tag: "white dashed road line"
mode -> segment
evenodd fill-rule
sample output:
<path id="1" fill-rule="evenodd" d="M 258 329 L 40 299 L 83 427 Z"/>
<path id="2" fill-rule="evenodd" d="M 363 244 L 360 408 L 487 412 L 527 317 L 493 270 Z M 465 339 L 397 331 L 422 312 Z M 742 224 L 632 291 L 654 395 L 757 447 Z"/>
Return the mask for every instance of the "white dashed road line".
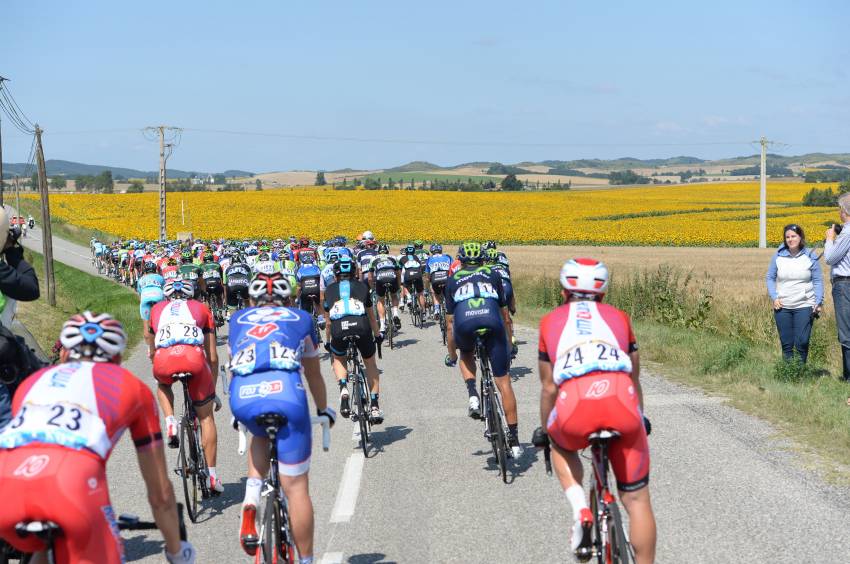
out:
<path id="1" fill-rule="evenodd" d="M 358 452 L 351 455 L 347 460 L 344 469 L 342 480 L 339 487 L 330 520 L 331 523 L 341 523 L 348 522 L 354 514 L 356 504 L 365 460 L 362 452 Z"/>

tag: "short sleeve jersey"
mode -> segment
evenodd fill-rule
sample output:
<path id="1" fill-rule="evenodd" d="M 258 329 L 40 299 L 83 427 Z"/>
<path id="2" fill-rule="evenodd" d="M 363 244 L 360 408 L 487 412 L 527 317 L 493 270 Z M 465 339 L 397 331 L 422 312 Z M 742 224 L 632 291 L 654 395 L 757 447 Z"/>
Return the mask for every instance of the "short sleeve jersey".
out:
<path id="1" fill-rule="evenodd" d="M 160 289 L 164 286 L 164 279 L 161 275 L 154 273 L 148 273 L 143 276 L 138 280 L 137 284 L 137 288 L 140 293 L 144 291 L 147 287 L 148 288 L 154 287 Z"/>
<path id="2" fill-rule="evenodd" d="M 365 284 L 357 280 L 344 280 L 333 283 L 326 288 L 323 306 L 329 314 L 330 319 L 334 320 L 350 316 L 366 316 L 368 308 L 372 307 L 371 293 Z"/>
<path id="3" fill-rule="evenodd" d="M 71 449 L 91 452 L 105 461 L 125 430 L 129 429 L 136 448 L 141 449 L 161 439 L 161 432 L 156 404 L 153 395 L 147 386 L 127 370 L 115 364 L 81 361 L 66 363 L 42 369 L 30 376 L 18 387 L 12 403 L 13 419 L 0 435 L 0 448 L 8 449 L 36 443 L 59 445 Z"/>
<path id="4" fill-rule="evenodd" d="M 224 282 L 231 286 L 246 286 L 249 284 L 251 275 L 251 270 L 249 266 L 243 263 L 239 262 L 230 265 L 225 271 Z"/>
<path id="5" fill-rule="evenodd" d="M 448 255 L 442 254 L 436 254 L 427 259 L 426 266 L 426 271 L 429 275 L 432 284 L 444 284 L 448 278 L 448 275 L 452 260 Z"/>
<path id="6" fill-rule="evenodd" d="M 456 307 L 462 304 L 476 306 L 481 303 L 477 300 L 487 300 L 496 304 L 499 308 L 506 307 L 507 304 L 500 276 L 485 265 L 479 267 L 459 270 L 449 277 L 445 292 L 446 310 L 448 314 L 453 315 Z"/>
<path id="7" fill-rule="evenodd" d="M 160 349 L 180 344 L 187 345 L 200 346 L 204 344 L 204 335 L 215 331 L 215 324 L 210 309 L 204 304 L 196 300 L 177 300 L 158 302 L 151 311 L 151 331 L 155 336 L 155 348 Z"/>
<path id="8" fill-rule="evenodd" d="M 553 377 L 557 385 L 569 379 L 600 371 L 631 372 L 631 362 L 628 354 L 638 349 L 628 314 L 610 305 L 591 301 L 565 303 L 542 318 L 539 333 L 539 359 L 553 364 Z"/>
<path id="9" fill-rule="evenodd" d="M 251 307 L 235 312 L 231 318 L 229 326 L 229 345 L 231 356 L 230 369 L 235 375 L 242 376 L 275 370 L 295 372 L 300 370 L 302 358 L 310 358 L 318 356 L 318 340 L 313 328 L 312 317 L 303 310 L 278 306 Z"/>

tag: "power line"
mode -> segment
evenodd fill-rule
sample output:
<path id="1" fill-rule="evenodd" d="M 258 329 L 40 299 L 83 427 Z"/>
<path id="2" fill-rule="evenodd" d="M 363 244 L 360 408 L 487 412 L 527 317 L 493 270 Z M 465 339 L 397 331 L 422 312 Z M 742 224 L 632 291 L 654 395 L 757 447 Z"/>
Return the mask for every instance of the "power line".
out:
<path id="1" fill-rule="evenodd" d="M 29 119 L 17 103 L 9 91 L 5 83 L 9 80 L 0 76 L 0 107 L 8 117 L 15 127 L 23 133 L 31 135 L 35 133 L 34 125 Z"/>

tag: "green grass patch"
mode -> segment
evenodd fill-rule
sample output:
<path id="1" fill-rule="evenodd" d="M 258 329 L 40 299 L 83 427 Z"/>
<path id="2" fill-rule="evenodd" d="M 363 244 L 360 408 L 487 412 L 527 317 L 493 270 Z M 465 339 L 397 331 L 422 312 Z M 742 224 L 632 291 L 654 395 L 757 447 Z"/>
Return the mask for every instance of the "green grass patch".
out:
<path id="1" fill-rule="evenodd" d="M 88 247 L 93 236 L 102 241 L 110 242 L 119 238 L 117 236 L 98 230 L 79 226 L 65 221 L 52 215 L 51 219 L 52 235 L 59 237 L 83 246 Z M 21 209 L 20 211 L 23 216 L 32 215 L 36 222 L 37 226 L 41 225 L 41 207 L 39 201 L 26 199 L 21 199 L 20 204 Z"/>
<path id="2" fill-rule="evenodd" d="M 44 274 L 44 262 L 41 254 L 26 250 L 25 257 L 35 268 L 39 281 L 41 296 L 36 302 L 18 302 L 17 317 L 33 335 L 48 356 L 58 337 L 63 323 L 73 314 L 87 310 L 110 313 L 122 322 L 129 338 L 128 351 L 141 339 L 142 323 L 139 313 L 139 298 L 135 292 L 101 277 L 94 276 L 54 260 L 54 272 L 56 283 L 56 307 L 51 307 L 47 301 L 46 280 Z"/>
<path id="3" fill-rule="evenodd" d="M 632 318 L 643 359 L 663 365 L 660 372 L 668 379 L 702 389 L 709 393 L 727 398 L 731 405 L 766 420 L 823 460 L 832 461 L 831 467 L 820 467 L 828 478 L 850 483 L 850 408 L 846 403 L 850 390 L 850 385 L 842 381 L 834 318 L 829 312 L 815 323 L 807 366 L 782 360 L 773 317 L 763 300 L 743 303 L 716 303 L 712 280 L 697 281 L 686 272 L 663 265 L 657 269 L 638 272 L 627 278 L 612 280 L 612 289 L 606 301 L 628 312 Z M 541 278 L 517 278 L 515 283 L 520 323 L 535 327 L 541 316 L 561 303 L 558 280 Z"/>

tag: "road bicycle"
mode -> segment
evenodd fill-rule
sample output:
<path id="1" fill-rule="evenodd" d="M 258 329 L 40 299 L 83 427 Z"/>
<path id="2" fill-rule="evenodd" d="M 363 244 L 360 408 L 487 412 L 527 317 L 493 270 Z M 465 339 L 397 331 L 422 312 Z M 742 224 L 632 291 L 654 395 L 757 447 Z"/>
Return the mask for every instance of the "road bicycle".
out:
<path id="1" fill-rule="evenodd" d="M 438 306 L 438 317 L 442 338 L 442 344 L 445 345 L 447 344 L 447 324 L 445 307 L 444 303 L 440 302 Z"/>
<path id="2" fill-rule="evenodd" d="M 396 335 L 396 329 L 393 321 L 392 306 L 392 284 L 384 284 L 383 287 L 384 291 L 384 295 L 383 299 L 384 303 L 384 317 L 385 337 L 390 349 L 393 349 L 394 338 Z"/>
<path id="3" fill-rule="evenodd" d="M 34 536 L 44 542 L 46 548 L 45 552 L 48 564 L 55 564 L 55 541 L 64 535 L 61 525 L 51 521 L 24 521 L 16 524 L 15 530 L 18 537 L 23 538 Z M 121 514 L 116 521 L 117 529 L 122 530 L 154 530 L 158 528 L 156 522 L 141 521 L 138 516 L 127 514 Z M 28 564 L 32 559 L 32 555 L 18 552 L 8 545 L 4 545 L 0 551 L 0 564 L 6 564 L 11 560 L 17 560 L 22 564 Z M 183 516 L 183 505 L 177 502 L 177 508 L 179 524 L 179 532 L 181 541 L 186 541 L 187 537 Z"/>
<path id="4" fill-rule="evenodd" d="M 358 337 L 352 336 L 347 336 L 343 339 L 347 342 L 346 363 L 346 369 L 348 376 L 348 380 L 352 388 L 350 393 L 351 403 L 351 420 L 358 423 L 360 434 L 360 443 L 364 456 L 368 458 L 368 448 L 369 434 L 371 430 L 371 395 L 364 367 L 360 358 L 356 343 Z M 378 353 L 380 358 L 380 347 Z"/>
<path id="5" fill-rule="evenodd" d="M 175 473 L 181 477 L 188 515 L 192 523 L 197 523 L 199 501 L 208 498 L 212 495 L 208 468 L 203 448 L 200 425 L 193 403 L 189 395 L 189 380 L 193 376 L 189 373 L 178 373 L 171 376 L 182 383 L 184 403 L 183 413 L 179 421 L 179 438 L 178 467 L 174 469 Z"/>
<path id="6" fill-rule="evenodd" d="M 480 391 L 482 406 L 482 416 L 485 426 L 485 436 L 490 442 L 503 483 L 507 483 L 507 460 L 510 447 L 508 441 L 509 429 L 500 393 L 494 381 L 484 340 L 490 331 L 486 329 L 479 329 L 476 335 L 475 350 L 475 358 L 478 363 L 481 376 Z"/>
<path id="7" fill-rule="evenodd" d="M 590 434 L 587 439 L 590 445 L 593 475 L 590 496 L 590 508 L 593 518 L 591 545 L 585 553 L 577 556 L 586 560 L 595 557 L 597 564 L 629 564 L 634 562 L 634 551 L 626 535 L 619 506 L 609 484 L 609 465 L 608 451 L 609 445 L 621 436 L 617 431 L 602 429 Z M 548 441 L 544 447 L 544 458 L 547 475 L 552 475 L 551 458 L 551 445 Z"/>
<path id="8" fill-rule="evenodd" d="M 261 550 L 257 550 L 255 562 L 280 564 L 297 562 L 296 558 L 294 538 L 291 531 L 287 500 L 281 489 L 279 473 L 277 442 L 276 438 L 278 434 L 288 423 L 287 417 L 279 413 L 266 413 L 255 417 L 256 424 L 264 428 L 269 440 L 269 471 L 264 483 L 262 494 L 264 501 L 263 515 L 258 540 Z M 327 417 L 311 417 L 311 423 L 321 424 L 323 428 L 323 450 L 328 452 L 330 441 L 330 423 Z"/>
<path id="9" fill-rule="evenodd" d="M 414 292 L 412 287 L 409 287 L 409 296 L 411 299 L 409 307 L 409 310 L 413 326 L 421 329 L 425 323 L 425 313 L 421 308 L 418 298 L 420 293 Z"/>
<path id="10" fill-rule="evenodd" d="M 224 324 L 224 313 L 225 309 L 222 300 L 221 294 L 212 287 L 208 286 L 207 289 L 205 300 L 213 315 L 213 317 L 216 327 L 222 327 Z"/>

